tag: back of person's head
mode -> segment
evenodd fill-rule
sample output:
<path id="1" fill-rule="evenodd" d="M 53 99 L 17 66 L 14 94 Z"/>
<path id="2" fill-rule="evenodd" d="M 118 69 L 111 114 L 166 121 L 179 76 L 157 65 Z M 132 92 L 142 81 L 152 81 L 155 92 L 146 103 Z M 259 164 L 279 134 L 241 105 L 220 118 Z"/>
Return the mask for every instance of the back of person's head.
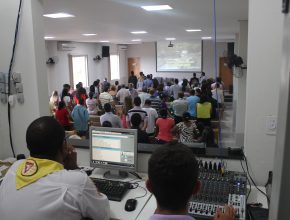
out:
<path id="1" fill-rule="evenodd" d="M 26 133 L 26 138 L 27 146 L 30 152 L 31 156 L 35 157 L 40 156 L 51 158 L 56 157 L 57 153 L 62 151 L 65 133 L 63 128 L 53 117 L 45 116 L 37 119 L 32 122 L 28 127 Z"/>
<path id="2" fill-rule="evenodd" d="M 190 198 L 196 190 L 196 193 L 199 189 L 198 174 L 198 163 L 195 157 L 190 149 L 184 145 L 179 143 L 172 143 L 160 147 L 154 151 L 148 163 L 148 175 L 147 188 L 153 193 L 156 198 L 159 207 L 164 210 L 177 211 L 185 209 Z"/>
<path id="3" fill-rule="evenodd" d="M 151 77 L 149 73 L 147 76 L 147 79 L 150 79 Z"/>
<path id="4" fill-rule="evenodd" d="M 134 71 L 131 71 L 131 76 L 134 76 Z"/>
<path id="5" fill-rule="evenodd" d="M 221 77 L 217 77 L 216 80 L 217 83 L 221 83 L 222 80 Z"/>
<path id="6" fill-rule="evenodd" d="M 140 115 L 141 114 L 136 113 L 132 115 L 131 118 L 131 124 L 135 127 L 139 127 L 141 123 L 142 119 Z"/>
<path id="7" fill-rule="evenodd" d="M 92 99 L 94 95 L 94 92 L 90 91 L 89 94 L 89 98 Z"/>
<path id="8" fill-rule="evenodd" d="M 136 106 L 140 106 L 141 104 L 141 100 L 139 96 L 138 96 L 134 98 L 134 105 Z"/>
<path id="9" fill-rule="evenodd" d="M 64 101 L 60 101 L 58 104 L 58 110 L 60 110 L 64 108 L 65 106 L 65 102 Z"/>
<path id="10" fill-rule="evenodd" d="M 102 123 L 102 127 L 112 127 L 112 123 L 109 121 L 105 121 Z"/>
<path id="11" fill-rule="evenodd" d="M 112 107 L 111 107 L 110 103 L 106 103 L 105 105 L 104 103 L 104 108 L 105 112 L 111 112 Z"/>
<path id="12" fill-rule="evenodd" d="M 62 101 L 65 96 L 69 96 L 68 89 L 67 88 L 63 88 L 61 97 Z"/>
<path id="13" fill-rule="evenodd" d="M 179 98 L 183 98 L 184 96 L 184 92 L 180 91 L 182 92 L 178 92 L 178 96 Z"/>
<path id="14" fill-rule="evenodd" d="M 105 91 L 103 92 L 108 92 L 109 88 L 109 86 L 105 86 L 103 90 Z"/>
<path id="15" fill-rule="evenodd" d="M 202 94 L 200 98 L 200 103 L 202 104 L 206 102 L 208 102 L 208 97 L 206 95 Z"/>
<path id="16" fill-rule="evenodd" d="M 115 81 L 115 86 L 118 86 L 119 85 L 119 81 Z"/>
<path id="17" fill-rule="evenodd" d="M 183 117 L 183 121 L 189 121 L 191 116 L 190 117 L 190 113 L 188 112 L 184 112 L 183 115 L 182 119 Z"/>
<path id="18" fill-rule="evenodd" d="M 151 100 L 147 99 L 145 101 L 145 105 L 146 105 L 150 106 L 151 104 Z"/>
<path id="19" fill-rule="evenodd" d="M 194 71 L 193 76 L 194 77 L 196 77 L 196 73 Z"/>
<path id="20" fill-rule="evenodd" d="M 200 96 L 201 95 L 201 91 L 200 88 L 197 88 L 195 91 L 197 96 Z"/>
<path id="21" fill-rule="evenodd" d="M 204 76 L 205 76 L 205 72 L 202 72 L 201 75 Z"/>
<path id="22" fill-rule="evenodd" d="M 147 93 L 147 87 L 143 87 L 142 90 L 142 92 Z"/>
<path id="23" fill-rule="evenodd" d="M 193 89 L 191 90 L 190 91 L 190 95 L 193 96 L 195 95 L 195 90 Z"/>
<path id="24" fill-rule="evenodd" d="M 159 113 L 162 119 L 163 117 L 163 119 L 167 118 L 167 116 L 168 114 L 166 109 L 160 109 Z"/>
<path id="25" fill-rule="evenodd" d="M 93 85 L 91 85 L 89 89 L 89 91 L 95 93 L 95 86 Z"/>
<path id="26" fill-rule="evenodd" d="M 135 86 L 131 83 L 128 84 L 129 89 L 133 89 L 134 87 Z"/>
<path id="27" fill-rule="evenodd" d="M 111 86 L 111 91 L 116 91 L 116 86 L 114 85 Z"/>
<path id="28" fill-rule="evenodd" d="M 67 89 L 69 91 L 71 87 L 69 84 L 63 84 L 63 89 Z"/>
<path id="29" fill-rule="evenodd" d="M 85 99 L 81 98 L 79 100 L 79 105 L 83 105 L 82 106 L 84 105 L 84 100 Z"/>
<path id="30" fill-rule="evenodd" d="M 126 87 L 125 84 L 122 84 L 121 88 L 125 88 Z"/>
<path id="31" fill-rule="evenodd" d="M 175 84 L 178 84 L 180 82 L 178 81 L 180 80 L 176 79 L 174 80 Z"/>
<path id="32" fill-rule="evenodd" d="M 154 89 L 150 89 L 149 93 L 152 97 L 154 95 L 155 91 Z"/>

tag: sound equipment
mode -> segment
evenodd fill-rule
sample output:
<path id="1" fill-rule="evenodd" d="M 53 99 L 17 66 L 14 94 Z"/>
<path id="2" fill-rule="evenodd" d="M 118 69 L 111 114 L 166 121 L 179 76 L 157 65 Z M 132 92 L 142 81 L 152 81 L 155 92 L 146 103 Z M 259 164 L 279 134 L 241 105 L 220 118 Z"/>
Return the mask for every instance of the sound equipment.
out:
<path id="1" fill-rule="evenodd" d="M 109 50 L 109 46 L 102 46 L 102 57 L 109 57 L 110 55 Z"/>

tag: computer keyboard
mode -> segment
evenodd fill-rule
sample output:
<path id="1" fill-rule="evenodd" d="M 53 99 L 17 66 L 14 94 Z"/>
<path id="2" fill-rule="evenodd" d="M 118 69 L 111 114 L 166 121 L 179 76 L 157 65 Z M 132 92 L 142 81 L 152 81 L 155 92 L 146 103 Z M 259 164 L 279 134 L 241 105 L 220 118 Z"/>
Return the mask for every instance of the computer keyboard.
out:
<path id="1" fill-rule="evenodd" d="M 109 200 L 114 201 L 121 201 L 124 196 L 129 189 L 130 187 L 130 183 L 118 181 L 108 180 L 107 179 L 91 178 L 94 183 L 100 192 L 101 192 L 107 196 Z"/>

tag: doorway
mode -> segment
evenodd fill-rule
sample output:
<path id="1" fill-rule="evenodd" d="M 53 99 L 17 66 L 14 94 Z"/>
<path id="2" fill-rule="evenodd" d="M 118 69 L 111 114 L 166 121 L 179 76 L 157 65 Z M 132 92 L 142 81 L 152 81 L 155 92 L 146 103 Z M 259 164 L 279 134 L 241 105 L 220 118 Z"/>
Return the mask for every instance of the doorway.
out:
<path id="1" fill-rule="evenodd" d="M 227 90 L 232 90 L 233 84 L 233 73 L 231 69 L 227 66 L 227 58 L 225 57 L 220 57 L 219 62 L 219 66 L 220 72 L 219 70 L 219 75 L 221 78 L 224 84 L 224 89 Z"/>
<path id="2" fill-rule="evenodd" d="M 132 57 L 134 58 L 128 58 L 128 77 L 130 77 L 130 74 L 132 70 L 135 74 L 135 77 L 136 75 L 138 79 L 140 75 L 140 58 L 136 57 Z"/>
<path id="3" fill-rule="evenodd" d="M 69 62 L 70 80 L 70 84 L 73 85 L 73 88 L 76 88 L 76 84 L 77 84 L 82 81 L 83 87 L 88 87 L 88 56 L 86 55 L 69 55 Z"/>

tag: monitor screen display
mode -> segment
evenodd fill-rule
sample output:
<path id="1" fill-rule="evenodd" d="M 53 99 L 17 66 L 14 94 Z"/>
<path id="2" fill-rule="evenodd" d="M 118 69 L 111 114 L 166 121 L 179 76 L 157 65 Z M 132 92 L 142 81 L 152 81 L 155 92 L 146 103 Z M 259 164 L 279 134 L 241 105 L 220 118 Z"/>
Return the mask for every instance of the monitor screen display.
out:
<path id="1" fill-rule="evenodd" d="M 123 129 L 105 128 L 100 128 L 96 127 L 91 129 L 90 135 L 91 141 L 91 165 L 94 167 L 98 167 L 111 169 L 128 170 L 135 170 L 136 166 L 137 136 L 136 130 Z"/>

